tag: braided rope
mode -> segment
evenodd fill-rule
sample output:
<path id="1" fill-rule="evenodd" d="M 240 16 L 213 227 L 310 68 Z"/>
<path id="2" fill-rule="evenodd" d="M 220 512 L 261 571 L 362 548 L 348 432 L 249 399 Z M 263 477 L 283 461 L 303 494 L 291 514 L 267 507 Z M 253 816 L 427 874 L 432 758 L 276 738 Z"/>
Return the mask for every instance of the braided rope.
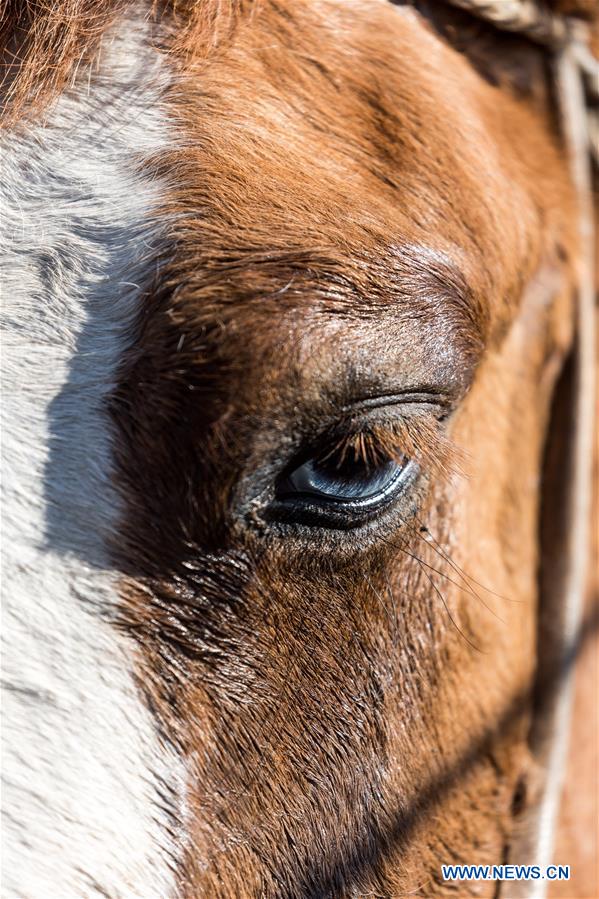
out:
<path id="1" fill-rule="evenodd" d="M 560 672 L 560 687 L 551 713 L 554 725 L 552 741 L 545 759 L 547 783 L 540 809 L 535 860 L 544 867 L 552 861 L 553 828 L 558 817 L 561 788 L 565 774 L 574 698 L 574 671 L 570 663 L 581 631 L 589 573 L 589 548 L 591 541 L 594 448 L 595 442 L 595 349 L 596 345 L 594 219 L 591 163 L 588 151 L 588 123 L 584 79 L 584 66 L 578 57 L 578 45 L 573 41 L 558 52 L 555 61 L 557 97 L 573 182 L 578 196 L 578 242 L 580 253 L 577 263 L 578 296 L 574 364 L 574 394 L 572 398 L 574 426 L 570 439 L 570 488 L 562 511 L 569 525 L 563 553 L 567 561 L 561 595 L 560 626 L 561 648 L 555 659 L 556 670 Z"/>
<path id="2" fill-rule="evenodd" d="M 572 43 L 572 52 L 574 56 L 574 61 L 582 78 L 588 100 L 586 108 L 586 123 L 588 142 L 591 154 L 599 172 L 599 61 L 592 53 L 586 40 L 583 35 Z"/>
<path id="3" fill-rule="evenodd" d="M 569 159 L 572 181 L 578 197 L 578 241 L 580 249 L 577 274 L 578 299 L 576 321 L 574 414 L 576 423 L 571 438 L 571 484 L 564 513 L 568 523 L 568 538 L 565 548 L 565 578 L 562 590 L 561 628 L 562 640 L 555 662 L 562 675 L 561 686 L 550 716 L 553 735 L 544 763 L 547 769 L 542 798 L 536 813 L 535 862 L 546 865 L 551 861 L 552 831 L 558 816 L 560 786 L 564 774 L 574 691 L 573 678 L 567 662 L 580 632 L 588 574 L 588 549 L 590 542 L 593 449 L 595 436 L 595 385 L 596 363 L 595 334 L 595 219 L 592 182 L 592 157 L 599 167 L 599 62 L 590 51 L 588 26 L 572 18 L 552 14 L 543 3 L 532 0 L 444 0 L 448 5 L 460 8 L 498 28 L 524 35 L 545 46 L 552 57 L 556 91 L 565 146 Z"/>
<path id="4" fill-rule="evenodd" d="M 546 7 L 535 0 L 448 0 L 449 5 L 461 8 L 499 28 L 524 35 L 540 43 L 556 47 L 564 44 L 568 39 L 570 31 L 568 20 L 564 17 L 553 14 Z"/>
<path id="5" fill-rule="evenodd" d="M 541 0 L 445 0 L 446 4 L 464 10 L 499 29 L 526 36 L 557 53 L 568 47 L 583 82 L 587 99 L 586 108 L 586 143 L 590 154 L 599 169 L 599 60 L 593 56 L 589 46 L 589 28 L 587 24 L 573 18 L 552 13 Z"/>

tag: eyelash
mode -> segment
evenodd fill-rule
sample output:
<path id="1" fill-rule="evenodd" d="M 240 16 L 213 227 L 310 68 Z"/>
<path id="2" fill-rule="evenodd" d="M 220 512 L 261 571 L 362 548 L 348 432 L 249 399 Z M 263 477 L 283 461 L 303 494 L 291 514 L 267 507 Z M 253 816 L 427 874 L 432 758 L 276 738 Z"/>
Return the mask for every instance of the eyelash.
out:
<path id="1" fill-rule="evenodd" d="M 443 432 L 440 419 L 427 415 L 364 424 L 361 428 L 350 423 L 335 441 L 322 441 L 320 451 L 312 454 L 319 459 L 326 460 L 328 456 L 336 455 L 343 461 L 349 452 L 367 466 L 376 466 L 390 460 L 398 461 L 412 460 L 432 475 L 439 477 L 446 477 L 461 469 L 461 455 L 458 449 Z"/>

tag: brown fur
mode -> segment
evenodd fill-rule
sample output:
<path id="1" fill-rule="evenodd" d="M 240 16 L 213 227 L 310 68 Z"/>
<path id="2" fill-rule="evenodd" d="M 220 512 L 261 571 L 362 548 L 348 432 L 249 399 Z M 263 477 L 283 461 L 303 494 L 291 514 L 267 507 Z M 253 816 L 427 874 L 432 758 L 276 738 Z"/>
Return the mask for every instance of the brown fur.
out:
<path id="1" fill-rule="evenodd" d="M 118 471 L 128 510 L 114 553 L 124 575 L 122 624 L 139 643 L 139 686 L 168 737 L 189 763 L 191 820 L 180 881 L 183 898 L 454 895 L 440 879 L 441 862 L 499 863 L 506 857 L 535 767 L 528 744 L 536 648 L 539 474 L 553 386 L 571 344 L 572 198 L 546 90 L 520 93 L 490 85 L 419 13 L 382 3 L 264 1 L 256 6 L 180 5 L 163 17 L 155 35 L 181 76 L 167 101 L 183 138 L 179 148 L 151 163 L 172 185 L 162 213 L 171 230 L 159 280 L 140 317 L 136 351 L 125 361 L 112 409 L 119 431 Z M 286 464 L 328 436 L 372 454 L 418 455 L 423 472 L 415 491 L 381 519 L 353 532 L 299 528 L 271 516 L 272 484 Z M 41 80 L 29 60 L 12 86 L 14 110 L 29 96 L 40 101 L 66 83 L 79 52 L 89 51 L 119 7 L 105 7 L 92 29 L 75 2 L 67 34 Z M 412 390 L 419 397 L 369 426 L 361 401 Z M 492 884 L 461 884 L 460 895 L 494 895 Z M 48 49 L 49 18 L 37 39 Z"/>
<path id="2" fill-rule="evenodd" d="M 0 80 L 4 125 L 14 122 L 29 109 L 38 111 L 76 77 L 79 68 L 92 64 L 95 52 L 105 33 L 124 11 L 140 4 L 132 0 L 59 0 L 5 0 L 0 7 L 0 64 L 2 69 Z M 170 50 L 195 56 L 215 48 L 234 30 L 240 17 L 253 17 L 262 0 L 144 0 L 148 18 L 162 23 L 171 30 Z M 485 66 L 496 67 L 498 57 L 510 55 L 518 39 L 499 37 L 502 50 L 485 54 L 484 63 L 480 53 L 481 36 L 496 44 L 496 34 L 468 15 L 453 11 L 448 16 L 455 24 L 444 37 L 458 42 L 467 53 L 471 47 Z M 551 0 L 548 5 L 558 12 L 590 19 L 597 19 L 596 0 Z M 437 20 L 447 20 L 447 12 L 434 0 L 397 0 L 420 8 Z M 477 35 L 473 41 L 472 28 Z"/>

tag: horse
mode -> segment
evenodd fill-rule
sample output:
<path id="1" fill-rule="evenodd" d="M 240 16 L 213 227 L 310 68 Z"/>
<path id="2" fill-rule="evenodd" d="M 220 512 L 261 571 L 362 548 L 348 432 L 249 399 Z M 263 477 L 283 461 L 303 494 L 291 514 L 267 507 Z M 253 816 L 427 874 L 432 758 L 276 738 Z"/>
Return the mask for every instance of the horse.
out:
<path id="1" fill-rule="evenodd" d="M 167 899 L 545 895 L 547 881 L 448 880 L 441 865 L 570 864 L 572 878 L 551 895 L 596 895 L 592 857 L 560 798 L 567 761 L 567 734 L 575 751 L 592 716 L 594 619 L 581 617 L 587 582 L 592 329 L 590 162 L 581 124 L 593 63 L 586 37 L 595 6 L 585 0 L 554 0 L 549 4 L 427 0 L 163 0 L 58 0 L 54 3 L 8 1 L 4 6 L 2 179 L 4 552 L 4 892 L 20 899 L 100 897 Z M 591 835 L 596 822 L 587 773 L 578 766 L 567 782 Z M 573 676 L 579 662 L 586 674 L 575 694 Z"/>

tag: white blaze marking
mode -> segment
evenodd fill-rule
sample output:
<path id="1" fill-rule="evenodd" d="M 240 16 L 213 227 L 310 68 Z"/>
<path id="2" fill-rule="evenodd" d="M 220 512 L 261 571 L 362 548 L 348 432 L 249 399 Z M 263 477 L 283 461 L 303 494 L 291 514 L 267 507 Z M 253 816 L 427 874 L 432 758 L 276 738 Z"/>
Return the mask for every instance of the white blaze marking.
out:
<path id="1" fill-rule="evenodd" d="M 138 286 L 147 283 L 158 233 L 151 219 L 160 188 L 135 172 L 138 159 L 166 145 L 166 122 L 160 110 L 160 88 L 166 84 L 159 55 L 145 46 L 143 27 L 127 22 L 103 48 L 99 72 L 81 87 L 63 94 L 46 121 L 4 137 L 0 194 L 3 313 L 3 708 L 3 896 L 24 899 L 66 899 L 99 896 L 164 899 L 175 891 L 165 807 L 171 794 L 176 805 L 182 779 L 181 764 L 161 741 L 133 683 L 134 644 L 108 622 L 118 602 L 117 573 L 110 570 L 105 539 L 116 532 L 122 505 L 111 483 L 112 434 L 104 403 L 113 388 L 121 356 L 132 340 L 135 315 L 142 300 Z"/>

